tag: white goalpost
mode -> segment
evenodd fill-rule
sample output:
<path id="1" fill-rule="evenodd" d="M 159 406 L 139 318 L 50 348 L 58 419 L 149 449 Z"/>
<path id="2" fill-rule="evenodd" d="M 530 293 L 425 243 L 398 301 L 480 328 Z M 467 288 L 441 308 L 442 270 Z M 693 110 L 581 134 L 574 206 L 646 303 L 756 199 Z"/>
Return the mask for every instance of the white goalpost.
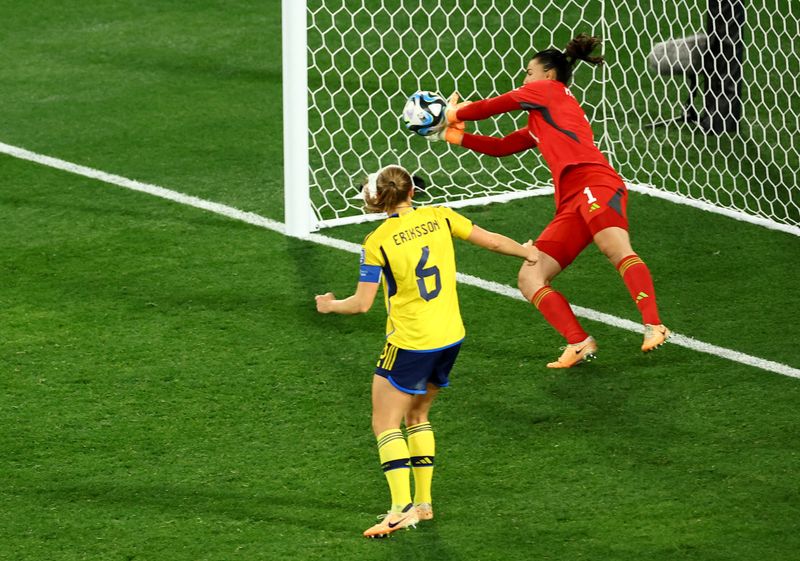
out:
<path id="1" fill-rule="evenodd" d="M 362 176 L 393 161 L 427 178 L 430 184 L 421 202 L 463 206 L 552 193 L 548 169 L 532 153 L 497 159 L 427 141 L 402 129 L 399 117 L 407 96 L 417 90 L 458 91 L 464 99 L 486 98 L 520 86 L 524 66 L 535 51 L 553 47 L 562 48 L 578 32 L 601 36 L 607 64 L 595 69 L 579 63 L 571 88 L 591 120 L 598 144 L 633 189 L 800 235 L 800 199 L 795 175 L 800 167 L 800 77 L 800 58 L 786 52 L 777 68 L 774 55 L 793 43 L 799 32 L 800 16 L 795 0 L 772 0 L 745 7 L 743 0 L 679 0 L 667 4 L 653 0 L 538 2 L 507 0 L 282 0 L 285 221 L 288 235 L 303 236 L 320 228 L 369 220 L 357 199 L 355 186 Z M 522 126 L 526 116 L 520 111 L 472 126 L 479 134 L 502 135 Z"/>
<path id="2" fill-rule="evenodd" d="M 308 171 L 308 115 L 306 7 L 304 1 L 282 0 L 282 61 L 283 91 L 284 193 L 286 234 L 300 238 L 319 226 L 311 205 Z"/>

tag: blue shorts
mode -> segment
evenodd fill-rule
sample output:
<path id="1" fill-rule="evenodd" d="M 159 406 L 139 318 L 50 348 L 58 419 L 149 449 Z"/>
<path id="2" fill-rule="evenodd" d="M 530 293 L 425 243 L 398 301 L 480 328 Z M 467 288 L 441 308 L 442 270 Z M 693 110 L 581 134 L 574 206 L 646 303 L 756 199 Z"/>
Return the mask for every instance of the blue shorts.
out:
<path id="1" fill-rule="evenodd" d="M 401 349 L 387 342 L 376 366 L 375 374 L 387 378 L 392 385 L 399 390 L 410 394 L 426 394 L 428 382 L 442 388 L 449 385 L 449 374 L 460 351 L 461 341 L 445 347 L 433 350 L 409 350 Z"/>

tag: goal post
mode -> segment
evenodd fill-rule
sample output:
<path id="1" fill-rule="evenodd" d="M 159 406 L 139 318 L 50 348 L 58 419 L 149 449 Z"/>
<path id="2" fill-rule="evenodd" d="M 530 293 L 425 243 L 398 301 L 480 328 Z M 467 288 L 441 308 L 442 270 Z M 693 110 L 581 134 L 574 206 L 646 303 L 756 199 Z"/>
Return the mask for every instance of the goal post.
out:
<path id="1" fill-rule="evenodd" d="M 666 4 L 652 0 L 533 2 L 522 0 L 283 0 L 284 133 L 286 232 L 299 237 L 320 228 L 380 218 L 363 212 L 354 187 L 363 175 L 390 163 L 398 163 L 428 179 L 429 187 L 419 202 L 460 206 L 507 200 L 551 192 L 551 179 L 541 159 L 531 153 L 496 159 L 425 140 L 402 129 L 400 115 L 407 96 L 417 90 L 435 90 L 445 95 L 457 89 L 464 99 L 484 98 L 503 93 L 521 84 L 524 66 L 535 51 L 552 47 L 562 48 L 575 34 L 583 32 L 601 36 L 607 63 L 597 69 L 579 62 L 571 88 L 591 120 L 598 144 L 628 183 L 650 194 L 748 218 L 800 236 L 800 204 L 796 174 L 800 166 L 800 87 L 800 58 L 787 55 L 778 70 L 769 54 L 793 43 L 800 18 L 794 0 L 771 0 L 746 6 L 744 17 L 737 17 L 737 61 L 709 63 L 709 57 L 732 51 L 726 48 L 699 52 L 700 72 L 721 72 L 735 62 L 743 88 L 735 132 L 716 134 L 677 117 L 697 84 L 727 78 L 657 71 L 665 61 L 655 47 L 708 33 L 707 19 L 727 2 L 742 4 L 741 0 L 679 0 Z M 520 112 L 469 125 L 472 131 L 498 137 L 524 125 L 526 115 Z M 693 112 L 702 116 L 704 99 L 714 95 L 713 90 L 690 98 Z"/>
<path id="2" fill-rule="evenodd" d="M 307 17 L 305 0 L 282 0 L 282 67 L 284 174 L 284 214 L 286 234 L 296 237 L 303 237 L 310 233 L 317 225 L 311 204 L 309 178 L 307 38 L 306 25 Z"/>

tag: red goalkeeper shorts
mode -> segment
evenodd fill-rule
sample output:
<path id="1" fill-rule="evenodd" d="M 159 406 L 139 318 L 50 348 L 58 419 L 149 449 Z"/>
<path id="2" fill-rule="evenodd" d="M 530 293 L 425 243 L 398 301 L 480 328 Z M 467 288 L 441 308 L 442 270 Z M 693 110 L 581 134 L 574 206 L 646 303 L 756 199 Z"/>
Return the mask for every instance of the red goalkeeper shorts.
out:
<path id="1" fill-rule="evenodd" d="M 627 189 L 623 186 L 614 187 L 602 185 L 587 186 L 581 191 L 570 197 L 560 205 L 554 218 L 542 232 L 535 242 L 537 248 L 556 260 L 564 270 L 593 240 L 594 235 L 608 227 L 618 227 L 628 230 L 627 213 Z"/>

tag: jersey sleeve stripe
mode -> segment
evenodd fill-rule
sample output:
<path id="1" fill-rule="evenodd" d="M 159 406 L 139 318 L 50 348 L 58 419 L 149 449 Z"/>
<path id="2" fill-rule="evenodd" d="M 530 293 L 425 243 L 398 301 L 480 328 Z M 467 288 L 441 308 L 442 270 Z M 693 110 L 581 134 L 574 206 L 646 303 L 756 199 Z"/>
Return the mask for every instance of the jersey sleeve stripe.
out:
<path id="1" fill-rule="evenodd" d="M 389 261 L 388 257 L 383 247 L 381 245 L 380 250 L 384 260 L 383 273 L 385 277 L 386 283 L 387 293 L 388 297 L 394 296 L 397 292 L 397 286 Z"/>

